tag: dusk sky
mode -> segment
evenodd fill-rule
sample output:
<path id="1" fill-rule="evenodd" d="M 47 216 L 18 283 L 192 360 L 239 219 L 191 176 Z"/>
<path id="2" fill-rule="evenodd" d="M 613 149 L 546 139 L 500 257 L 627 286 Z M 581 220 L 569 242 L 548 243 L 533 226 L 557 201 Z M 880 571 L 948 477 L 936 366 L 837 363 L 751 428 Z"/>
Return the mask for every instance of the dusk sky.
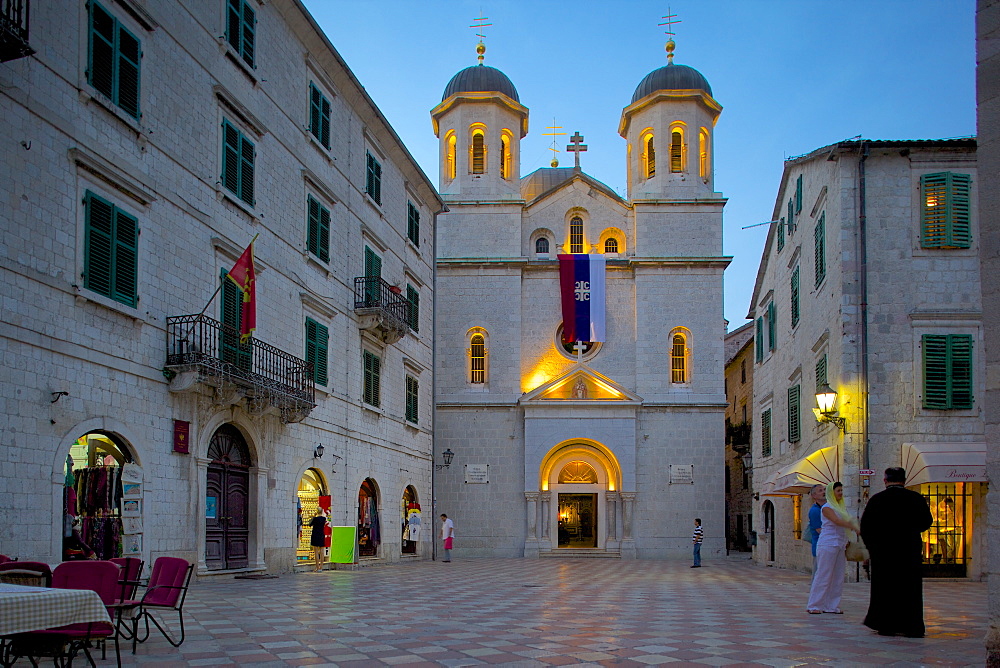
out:
<path id="1" fill-rule="evenodd" d="M 926 139 L 975 135 L 974 1 L 854 0 L 673 0 L 668 9 L 677 16 L 675 62 L 696 68 L 706 77 L 723 109 L 715 134 L 715 185 L 729 201 L 724 212 L 724 251 L 734 258 L 725 275 L 725 315 L 732 329 L 744 323 L 768 226 L 740 228 L 770 220 L 785 158 L 859 135 L 871 139 Z M 551 138 L 543 136 L 553 121 L 569 134 L 579 130 L 590 149 L 581 157 L 584 171 L 626 196 L 625 141 L 616 133 L 621 114 L 644 75 L 666 63 L 664 27 L 657 26 L 669 5 L 641 0 L 615 2 L 493 1 L 304 0 L 305 4 L 433 183 L 438 181 L 438 147 L 429 116 L 450 78 L 462 68 L 476 64 L 474 17 L 488 16 L 486 64 L 500 69 L 511 79 L 530 114 L 529 133 L 521 143 L 521 176 L 549 165 Z M 567 137 L 559 137 L 560 166 L 572 166 L 572 155 L 564 152 Z"/>

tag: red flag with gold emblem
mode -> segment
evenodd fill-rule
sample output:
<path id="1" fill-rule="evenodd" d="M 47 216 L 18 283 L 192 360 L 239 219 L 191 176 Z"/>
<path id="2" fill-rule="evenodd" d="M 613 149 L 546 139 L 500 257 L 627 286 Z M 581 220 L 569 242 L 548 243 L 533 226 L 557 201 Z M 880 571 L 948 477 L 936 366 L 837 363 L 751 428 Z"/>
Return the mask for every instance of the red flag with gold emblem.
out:
<path id="1" fill-rule="evenodd" d="M 240 326 L 241 342 L 246 342 L 251 336 L 256 327 L 255 280 L 253 241 L 248 246 L 233 267 L 226 275 L 231 280 L 239 287 L 243 294 Z"/>

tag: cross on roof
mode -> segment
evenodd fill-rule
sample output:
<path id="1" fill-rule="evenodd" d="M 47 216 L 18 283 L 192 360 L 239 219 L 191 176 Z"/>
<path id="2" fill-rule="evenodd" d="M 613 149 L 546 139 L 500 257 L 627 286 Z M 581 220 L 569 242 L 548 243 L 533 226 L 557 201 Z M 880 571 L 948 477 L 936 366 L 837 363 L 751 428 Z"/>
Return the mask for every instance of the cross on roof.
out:
<path id="1" fill-rule="evenodd" d="M 679 15 L 670 13 L 670 9 L 668 5 L 668 15 L 661 17 L 668 20 L 662 23 L 656 24 L 661 27 L 666 25 L 668 30 L 664 31 L 666 35 L 670 36 L 674 36 L 675 34 L 672 30 L 673 24 L 680 23 L 681 21 L 675 18 Z"/>
<path id="2" fill-rule="evenodd" d="M 575 165 L 574 164 L 575 169 L 580 169 L 580 153 L 588 150 L 587 144 L 583 144 L 584 138 L 577 130 L 570 138 L 571 145 L 567 146 L 566 151 L 574 153 Z"/>

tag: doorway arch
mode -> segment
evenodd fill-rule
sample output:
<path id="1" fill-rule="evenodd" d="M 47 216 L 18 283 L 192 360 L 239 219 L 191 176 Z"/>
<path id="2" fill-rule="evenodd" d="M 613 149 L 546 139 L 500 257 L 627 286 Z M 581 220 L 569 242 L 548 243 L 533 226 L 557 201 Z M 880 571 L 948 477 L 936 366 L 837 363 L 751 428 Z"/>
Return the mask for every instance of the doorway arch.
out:
<path id="1" fill-rule="evenodd" d="M 307 563 L 314 556 L 311 544 L 312 532 L 309 523 L 321 509 L 330 517 L 331 505 L 331 498 L 325 476 L 318 468 L 308 468 L 301 477 L 296 492 L 296 503 L 297 519 L 296 564 Z M 330 532 L 328 524 L 325 530 L 328 536 Z"/>
<path id="2" fill-rule="evenodd" d="M 770 500 L 766 500 L 763 505 L 764 527 L 768 542 L 767 549 L 767 561 L 775 561 L 775 510 L 774 505 Z"/>
<path id="3" fill-rule="evenodd" d="M 542 459 L 539 475 L 542 499 L 541 524 L 541 539 L 548 549 L 607 549 L 617 547 L 617 518 L 621 471 L 616 458 L 607 448 L 598 442 L 578 440 L 557 445 Z"/>
<path id="4" fill-rule="evenodd" d="M 401 554 L 417 554 L 418 543 L 421 539 L 421 513 L 416 490 L 411 484 L 404 489 L 401 499 L 401 527 L 402 531 L 401 544 Z"/>
<path id="5" fill-rule="evenodd" d="M 379 496 L 377 484 L 372 478 L 366 478 L 361 484 L 358 495 L 358 557 L 378 557 L 378 551 L 382 535 L 381 520 L 379 510 Z"/>
<path id="6" fill-rule="evenodd" d="M 214 433 L 209 444 L 207 456 L 209 461 L 207 468 L 205 518 L 206 523 L 205 556 L 206 567 L 210 570 L 237 569 L 249 567 L 249 533 L 250 470 L 253 465 L 249 446 L 242 432 L 233 423 L 222 424 Z"/>

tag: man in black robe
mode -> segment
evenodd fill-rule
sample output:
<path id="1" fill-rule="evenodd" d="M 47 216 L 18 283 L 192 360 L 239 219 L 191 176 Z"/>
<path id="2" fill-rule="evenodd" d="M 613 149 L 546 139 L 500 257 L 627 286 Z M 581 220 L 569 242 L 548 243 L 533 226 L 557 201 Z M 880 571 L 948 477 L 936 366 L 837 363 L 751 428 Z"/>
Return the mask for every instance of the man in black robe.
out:
<path id="1" fill-rule="evenodd" d="M 927 503 L 922 494 L 905 488 L 905 470 L 899 467 L 893 467 L 885 470 L 885 490 L 874 495 L 868 502 L 861 519 L 861 534 L 871 556 L 871 581 L 870 604 L 864 624 L 882 635 L 904 635 L 908 637 L 923 637 L 925 632 L 923 617 L 922 588 L 922 548 L 921 533 L 931 526 L 933 519 Z"/>

